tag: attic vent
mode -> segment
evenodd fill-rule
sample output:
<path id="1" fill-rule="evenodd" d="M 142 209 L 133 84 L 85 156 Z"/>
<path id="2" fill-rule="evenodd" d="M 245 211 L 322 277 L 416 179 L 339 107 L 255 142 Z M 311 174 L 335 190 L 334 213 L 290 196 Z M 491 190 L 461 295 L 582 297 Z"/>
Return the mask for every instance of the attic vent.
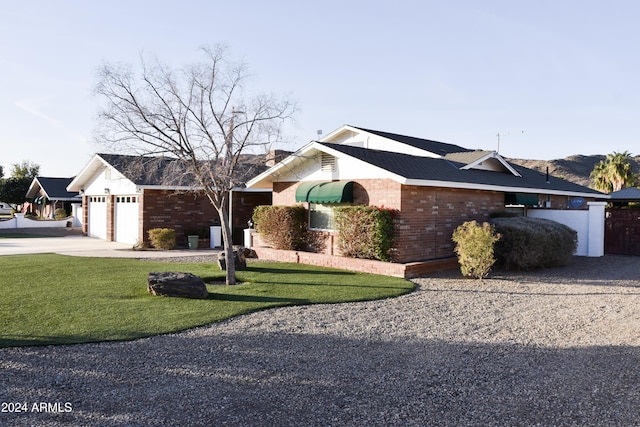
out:
<path id="1" fill-rule="evenodd" d="M 335 157 L 325 153 L 321 153 L 321 171 L 332 172 L 334 172 L 336 168 L 335 169 L 336 163 L 336 159 Z"/>

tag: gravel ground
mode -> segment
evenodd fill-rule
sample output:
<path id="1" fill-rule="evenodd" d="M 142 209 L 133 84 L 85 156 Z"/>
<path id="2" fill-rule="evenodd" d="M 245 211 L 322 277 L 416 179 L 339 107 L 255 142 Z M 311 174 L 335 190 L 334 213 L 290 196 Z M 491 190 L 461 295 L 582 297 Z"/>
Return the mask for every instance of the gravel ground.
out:
<path id="1" fill-rule="evenodd" d="M 217 324 L 180 333 L 126 342 L 47 347 L 0 349 L 0 398 L 4 412 L 26 402 L 27 413 L 0 412 L 0 425 L 185 426 L 240 425 L 370 426 L 479 425 L 607 426 L 640 425 L 640 304 L 639 257 L 608 256 L 601 258 L 577 258 L 571 267 L 524 274 L 497 273 L 483 281 L 463 279 L 454 273 L 416 280 L 419 289 L 407 296 L 375 302 L 281 308 L 247 315 Z M 49 413 L 35 411 L 41 402 L 48 403 Z"/>

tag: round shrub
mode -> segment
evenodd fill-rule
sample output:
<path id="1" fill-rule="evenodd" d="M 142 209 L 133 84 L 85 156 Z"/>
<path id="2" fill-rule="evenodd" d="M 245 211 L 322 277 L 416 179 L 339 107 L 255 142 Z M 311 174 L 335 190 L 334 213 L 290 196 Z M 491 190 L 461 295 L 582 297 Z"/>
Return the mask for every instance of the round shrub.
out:
<path id="1" fill-rule="evenodd" d="M 156 228 L 148 230 L 148 235 L 152 246 L 158 249 L 167 250 L 173 249 L 176 245 L 176 234 L 174 229 L 166 228 Z"/>
<path id="2" fill-rule="evenodd" d="M 65 209 L 61 208 L 57 208 L 59 209 L 56 209 L 54 215 L 55 219 L 62 219 L 67 217 L 68 216 Z"/>
<path id="3" fill-rule="evenodd" d="M 476 221 L 468 221 L 457 227 L 452 236 L 452 240 L 456 243 L 455 251 L 457 255 L 462 274 L 466 276 L 482 279 L 488 275 L 495 261 L 494 254 L 494 245 L 501 237 L 489 223 L 478 224 Z"/>
<path id="4" fill-rule="evenodd" d="M 516 217 L 518 218 L 494 218 L 489 220 L 503 237 L 495 246 L 495 252 L 498 266 L 508 270 L 529 270 L 542 268 L 564 266 L 571 263 L 577 246 L 577 232 L 567 226 L 551 220 L 536 218 Z"/>

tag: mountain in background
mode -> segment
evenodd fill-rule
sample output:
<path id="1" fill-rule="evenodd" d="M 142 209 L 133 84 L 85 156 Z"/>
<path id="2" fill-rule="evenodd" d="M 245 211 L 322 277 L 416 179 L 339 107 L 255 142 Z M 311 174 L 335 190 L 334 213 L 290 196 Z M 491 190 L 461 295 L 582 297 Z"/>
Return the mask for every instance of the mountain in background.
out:
<path id="1" fill-rule="evenodd" d="M 511 163 L 523 166 L 538 171 L 545 174 L 548 166 L 550 175 L 591 188 L 590 174 L 594 168 L 596 164 L 605 159 L 606 155 L 591 155 L 587 156 L 581 155 L 573 155 L 564 159 L 550 160 L 506 159 Z M 638 173 L 638 165 L 640 165 L 640 156 L 634 156 L 634 160 L 636 164 L 634 167 L 634 172 Z"/>

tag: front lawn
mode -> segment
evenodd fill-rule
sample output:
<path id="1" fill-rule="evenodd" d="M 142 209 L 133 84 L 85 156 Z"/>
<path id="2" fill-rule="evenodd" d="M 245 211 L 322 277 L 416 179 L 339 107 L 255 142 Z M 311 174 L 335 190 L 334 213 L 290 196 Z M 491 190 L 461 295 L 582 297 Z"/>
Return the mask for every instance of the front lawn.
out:
<path id="1" fill-rule="evenodd" d="M 414 284 L 403 279 L 293 264 L 256 262 L 250 263 L 248 269 L 237 273 L 240 285 L 228 286 L 217 284 L 225 278 L 215 263 L 171 263 L 131 259 L 95 258 L 83 258 L 49 254 L 0 256 L 0 347 L 74 343 L 133 339 L 151 335 L 173 332 L 216 322 L 242 314 L 267 308 L 288 305 L 360 301 L 392 297 L 407 293 L 414 289 Z M 152 271 L 171 271 L 190 272 L 200 277 L 208 284 L 209 299 L 201 300 L 151 296 L 146 289 L 147 274 Z"/>

